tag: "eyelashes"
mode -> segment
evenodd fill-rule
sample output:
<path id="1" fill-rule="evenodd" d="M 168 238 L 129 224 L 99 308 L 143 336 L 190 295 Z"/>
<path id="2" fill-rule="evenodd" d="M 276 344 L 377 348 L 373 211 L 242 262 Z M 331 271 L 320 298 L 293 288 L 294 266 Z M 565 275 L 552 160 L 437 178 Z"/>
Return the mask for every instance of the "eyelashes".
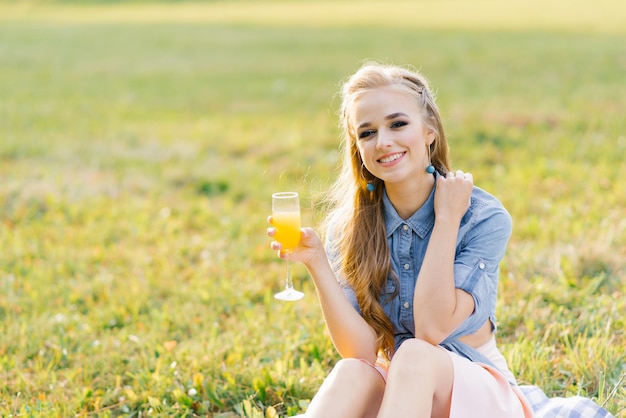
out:
<path id="1" fill-rule="evenodd" d="M 358 135 L 359 139 L 364 139 L 369 137 L 375 134 L 375 131 L 373 130 L 367 130 L 362 132 Z"/>
<path id="2" fill-rule="evenodd" d="M 377 131 L 373 129 L 368 129 L 358 133 L 358 138 L 361 139 L 365 139 L 370 137 L 376 134 Z M 398 129 L 408 125 L 408 122 L 404 121 L 394 121 L 389 125 L 390 129 Z"/>

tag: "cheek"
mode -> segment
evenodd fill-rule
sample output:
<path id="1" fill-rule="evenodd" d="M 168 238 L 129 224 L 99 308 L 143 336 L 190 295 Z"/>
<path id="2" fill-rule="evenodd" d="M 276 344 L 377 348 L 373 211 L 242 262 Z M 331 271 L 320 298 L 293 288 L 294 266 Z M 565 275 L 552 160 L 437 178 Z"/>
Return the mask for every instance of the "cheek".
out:
<path id="1" fill-rule="evenodd" d="M 375 147 L 370 147 L 366 145 L 366 146 L 359 148 L 359 154 L 361 158 L 361 163 L 370 173 L 374 175 L 377 170 L 375 159 L 376 154 L 373 149 Z"/>
<path id="2" fill-rule="evenodd" d="M 368 147 L 366 146 L 360 145 L 358 146 L 357 147 L 357 151 L 360 158 L 361 162 L 360 164 L 364 165 L 367 169 L 368 171 L 372 171 L 370 169 L 369 157 L 367 156 L 372 154 L 368 152 Z"/>
<path id="3" fill-rule="evenodd" d="M 357 151 L 361 158 L 361 160 L 365 160 L 364 156 L 367 153 L 366 148 L 363 144 L 364 143 L 359 142 L 358 144 L 357 142 L 357 148 L 356 146 Z"/>
<path id="4" fill-rule="evenodd" d="M 366 155 L 376 151 L 377 141 L 374 139 L 370 139 L 368 140 L 361 140 L 357 142 L 356 143 L 357 150 L 358 150 L 361 155 Z"/>

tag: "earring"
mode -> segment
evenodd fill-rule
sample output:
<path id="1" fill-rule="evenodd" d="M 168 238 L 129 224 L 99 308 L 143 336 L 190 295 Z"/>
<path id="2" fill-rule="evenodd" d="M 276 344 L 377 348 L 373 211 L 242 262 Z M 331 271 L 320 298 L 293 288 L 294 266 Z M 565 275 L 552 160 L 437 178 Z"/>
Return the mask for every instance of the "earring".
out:
<path id="1" fill-rule="evenodd" d="M 426 172 L 429 174 L 433 174 L 435 171 L 435 169 L 431 161 L 431 156 L 430 145 L 427 145 L 428 152 L 428 156 L 429 164 L 426 168 Z"/>
<path id="2" fill-rule="evenodd" d="M 371 180 L 367 182 L 366 188 L 369 192 L 373 192 L 376 188 L 375 180 Z M 365 177 L 363 173 L 364 165 L 362 162 L 361 167 L 361 176 L 365 181 Z"/>

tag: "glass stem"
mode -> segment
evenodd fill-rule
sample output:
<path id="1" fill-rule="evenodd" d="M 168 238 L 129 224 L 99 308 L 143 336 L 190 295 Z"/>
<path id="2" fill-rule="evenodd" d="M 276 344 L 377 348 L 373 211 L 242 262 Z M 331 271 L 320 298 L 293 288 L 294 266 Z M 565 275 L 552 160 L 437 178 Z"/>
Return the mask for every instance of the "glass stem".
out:
<path id="1" fill-rule="evenodd" d="M 288 260 L 286 260 L 286 281 L 285 288 L 288 290 L 292 290 L 293 288 L 292 278 L 291 274 L 290 265 L 290 261 Z"/>

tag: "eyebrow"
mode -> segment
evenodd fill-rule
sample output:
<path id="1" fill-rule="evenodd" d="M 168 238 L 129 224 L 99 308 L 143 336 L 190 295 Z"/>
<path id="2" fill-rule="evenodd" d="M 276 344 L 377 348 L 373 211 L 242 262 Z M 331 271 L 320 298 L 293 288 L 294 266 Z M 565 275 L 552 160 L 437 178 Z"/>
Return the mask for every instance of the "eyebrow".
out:
<path id="1" fill-rule="evenodd" d="M 402 116 L 407 117 L 409 116 L 401 112 L 397 112 L 386 116 L 385 119 L 386 120 L 392 120 L 396 118 Z M 369 122 L 364 122 L 358 126 L 358 129 L 361 129 L 369 126 L 372 124 Z"/>

